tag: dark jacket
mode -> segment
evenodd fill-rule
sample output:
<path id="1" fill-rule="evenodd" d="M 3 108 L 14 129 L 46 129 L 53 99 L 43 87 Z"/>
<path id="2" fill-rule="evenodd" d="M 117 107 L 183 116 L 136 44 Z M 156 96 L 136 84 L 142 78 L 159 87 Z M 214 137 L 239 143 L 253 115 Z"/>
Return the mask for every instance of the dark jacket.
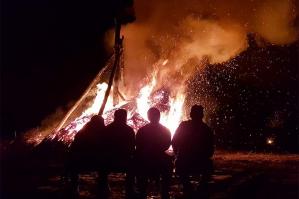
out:
<path id="1" fill-rule="evenodd" d="M 214 152 L 213 134 L 210 128 L 204 123 L 200 121 L 196 121 L 188 120 L 190 121 L 185 121 L 181 123 L 177 129 L 173 138 L 172 143 L 173 149 L 177 157 L 176 165 L 183 169 L 194 166 L 203 165 L 211 158 Z"/>
<path id="2" fill-rule="evenodd" d="M 145 169 L 154 171 L 165 166 L 168 157 L 165 152 L 171 145 L 171 133 L 167 128 L 160 124 L 154 124 L 150 123 L 139 129 L 136 135 L 136 158 L 140 169 Z"/>
<path id="3" fill-rule="evenodd" d="M 102 124 L 97 123 L 93 122 L 89 122 L 76 134 L 73 142 L 70 147 L 70 161 L 71 161 L 73 165 L 77 165 L 80 167 L 97 167 L 101 159 L 103 159 L 103 143 L 105 143 L 105 135 L 106 133 L 105 126 Z"/>
<path id="4" fill-rule="evenodd" d="M 107 159 L 109 163 L 109 167 L 113 168 L 117 168 L 122 167 L 122 166 L 127 167 L 133 156 L 135 148 L 135 134 L 132 128 L 125 124 L 118 123 L 116 122 L 112 122 L 112 123 L 108 125 L 106 129 L 107 131 L 107 137 L 105 145 L 106 150 L 108 154 L 108 155 Z"/>

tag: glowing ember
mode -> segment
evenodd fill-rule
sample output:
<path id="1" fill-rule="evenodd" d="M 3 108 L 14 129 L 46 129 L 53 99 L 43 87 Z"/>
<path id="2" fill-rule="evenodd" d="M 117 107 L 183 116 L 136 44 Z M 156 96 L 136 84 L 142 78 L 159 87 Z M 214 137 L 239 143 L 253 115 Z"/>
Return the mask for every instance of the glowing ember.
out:
<path id="1" fill-rule="evenodd" d="M 268 138 L 266 141 L 268 145 L 273 145 L 274 143 L 274 139 L 272 138 Z"/>
<path id="2" fill-rule="evenodd" d="M 168 63 L 168 59 L 166 59 L 162 64 L 163 66 L 167 64 Z"/>

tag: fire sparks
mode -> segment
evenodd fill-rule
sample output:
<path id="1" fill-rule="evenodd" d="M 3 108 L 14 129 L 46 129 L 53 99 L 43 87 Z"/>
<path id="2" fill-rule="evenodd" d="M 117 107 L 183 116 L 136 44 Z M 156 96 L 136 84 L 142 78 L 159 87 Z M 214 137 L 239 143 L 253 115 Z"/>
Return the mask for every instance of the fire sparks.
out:
<path id="1" fill-rule="evenodd" d="M 168 63 L 168 59 L 167 59 L 161 64 L 164 66 Z"/>

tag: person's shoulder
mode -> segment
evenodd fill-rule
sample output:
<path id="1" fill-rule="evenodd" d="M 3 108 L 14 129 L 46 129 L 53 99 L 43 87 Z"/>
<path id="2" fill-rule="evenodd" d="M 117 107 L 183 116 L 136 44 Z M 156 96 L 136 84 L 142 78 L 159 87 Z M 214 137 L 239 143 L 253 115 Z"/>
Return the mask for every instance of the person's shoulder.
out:
<path id="1" fill-rule="evenodd" d="M 213 133 L 212 132 L 212 130 L 209 126 L 209 125 L 203 122 L 201 125 L 202 125 L 203 129 L 207 132 Z"/>
<path id="2" fill-rule="evenodd" d="M 165 132 L 170 133 L 170 130 L 166 127 L 164 125 L 160 124 L 160 128 Z"/>
<path id="3" fill-rule="evenodd" d="M 184 125 L 191 124 L 192 122 L 192 120 L 184 120 L 186 121 L 182 121 L 181 124 Z"/>
<path id="4" fill-rule="evenodd" d="M 150 123 L 148 123 L 146 124 L 140 128 L 144 129 L 147 129 L 152 128 L 152 124 Z"/>
<path id="5" fill-rule="evenodd" d="M 130 126 L 126 124 L 125 127 L 128 129 L 132 130 L 134 129 Z"/>
<path id="6" fill-rule="evenodd" d="M 185 127 L 192 125 L 192 121 L 190 120 L 185 120 L 187 121 L 182 121 L 179 126 L 180 127 L 182 128 Z"/>
<path id="7" fill-rule="evenodd" d="M 105 134 L 110 135 L 113 133 L 114 133 L 115 129 L 115 124 L 114 126 L 113 122 L 109 124 L 108 124 L 105 129 Z"/>
<path id="8" fill-rule="evenodd" d="M 132 127 L 128 125 L 125 125 L 126 130 L 130 133 L 134 133 L 134 131 Z"/>
<path id="9" fill-rule="evenodd" d="M 115 128 L 117 126 L 115 122 L 112 122 L 106 126 L 106 128 L 107 130 Z"/>
<path id="10" fill-rule="evenodd" d="M 139 128 L 137 132 L 137 133 L 141 134 L 139 133 L 144 132 L 150 127 L 149 124 L 145 124 L 145 125 Z"/>
<path id="11" fill-rule="evenodd" d="M 209 125 L 204 122 L 202 122 L 203 127 L 207 129 L 210 129 Z"/>

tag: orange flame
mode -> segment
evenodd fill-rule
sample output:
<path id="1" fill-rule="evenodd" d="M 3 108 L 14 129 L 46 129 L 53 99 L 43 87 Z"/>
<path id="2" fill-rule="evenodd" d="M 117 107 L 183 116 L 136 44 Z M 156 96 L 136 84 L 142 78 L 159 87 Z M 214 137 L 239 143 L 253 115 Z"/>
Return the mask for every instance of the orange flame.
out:
<path id="1" fill-rule="evenodd" d="M 159 66 L 165 66 L 169 60 L 164 60 L 155 65 L 155 69 L 150 78 L 150 81 L 146 82 L 143 87 L 139 91 L 137 96 L 132 100 L 123 100 L 128 98 L 126 97 L 116 105 L 113 105 L 113 92 L 109 95 L 103 116 L 106 124 L 109 124 L 112 120 L 112 113 L 115 109 L 122 108 L 126 108 L 128 112 L 128 125 L 132 126 L 136 132 L 136 130 L 148 122 L 147 117 L 147 110 L 153 106 L 159 106 L 159 102 L 163 101 L 161 106 L 164 107 L 161 111 L 161 115 L 160 122 L 170 130 L 173 135 L 180 122 L 183 118 L 183 108 L 185 97 L 184 89 L 183 86 L 175 86 L 179 88 L 171 88 L 172 92 L 165 91 L 159 87 L 161 83 L 158 80 Z M 101 104 L 104 98 L 105 92 L 108 86 L 107 83 L 100 83 L 96 85 L 96 95 L 92 104 L 86 109 L 80 115 L 64 128 L 49 135 L 47 138 L 52 139 L 56 139 L 67 143 L 71 143 L 77 133 L 90 119 L 93 115 L 98 114 Z M 40 143 L 41 140 L 40 136 L 34 136 L 35 143 Z M 128 108 L 125 104 L 129 104 L 134 100 L 134 108 Z M 157 88 L 160 89 L 158 93 Z"/>

